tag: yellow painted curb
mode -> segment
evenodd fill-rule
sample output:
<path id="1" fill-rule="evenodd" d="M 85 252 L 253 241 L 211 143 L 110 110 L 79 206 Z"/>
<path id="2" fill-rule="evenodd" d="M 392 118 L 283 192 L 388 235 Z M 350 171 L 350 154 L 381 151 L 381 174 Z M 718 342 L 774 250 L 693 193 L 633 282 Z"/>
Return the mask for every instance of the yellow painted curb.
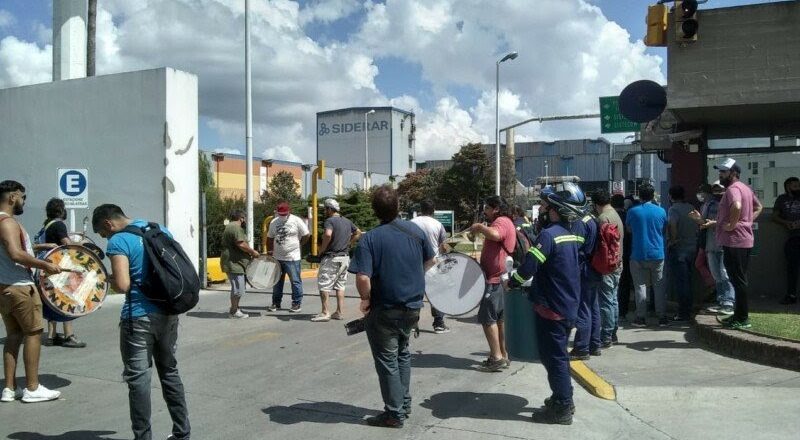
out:
<path id="1" fill-rule="evenodd" d="M 301 273 L 301 279 L 317 278 L 318 274 L 318 270 L 316 269 L 306 269 L 308 270 L 303 270 Z"/>
<path id="2" fill-rule="evenodd" d="M 608 400 L 616 400 L 616 395 L 614 387 L 592 370 L 582 361 L 570 361 L 570 368 L 573 378 L 585 388 L 588 392 L 597 397 Z"/>

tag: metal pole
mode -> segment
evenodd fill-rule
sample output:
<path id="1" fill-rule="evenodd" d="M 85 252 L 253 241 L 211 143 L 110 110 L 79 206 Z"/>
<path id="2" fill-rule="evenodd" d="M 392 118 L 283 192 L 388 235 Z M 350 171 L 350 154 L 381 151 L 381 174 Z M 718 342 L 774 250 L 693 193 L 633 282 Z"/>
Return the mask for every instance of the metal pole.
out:
<path id="1" fill-rule="evenodd" d="M 245 0 L 245 77 L 246 99 L 246 210 L 247 220 L 246 231 L 249 244 L 252 248 L 254 235 L 253 226 L 254 222 L 253 203 L 253 195 L 252 191 L 253 187 L 252 165 L 253 161 L 252 132 L 251 70 L 250 49 L 250 32 L 249 11 L 250 7 L 249 0 Z"/>
<path id="2" fill-rule="evenodd" d="M 200 254 L 201 259 L 200 266 L 200 273 L 201 285 L 204 289 L 208 287 L 207 269 L 207 217 L 206 194 L 205 192 L 201 192 L 200 209 L 200 223 L 201 231 Z"/>
<path id="3" fill-rule="evenodd" d="M 614 164 L 613 160 L 614 150 L 614 144 L 612 141 L 609 145 L 609 178 L 608 191 L 610 195 L 613 191 L 614 169 Z"/>
<path id="4" fill-rule="evenodd" d="M 369 182 L 369 164 L 368 141 L 368 118 L 369 112 L 364 114 L 365 124 L 364 128 L 365 136 L 365 165 L 364 188 L 365 192 L 368 188 Z"/>
<path id="5" fill-rule="evenodd" d="M 496 142 L 495 155 L 496 178 L 495 179 L 496 195 L 500 196 L 501 192 L 500 185 L 500 156 L 499 133 L 499 71 L 500 61 L 496 61 L 496 123 L 495 138 Z"/>

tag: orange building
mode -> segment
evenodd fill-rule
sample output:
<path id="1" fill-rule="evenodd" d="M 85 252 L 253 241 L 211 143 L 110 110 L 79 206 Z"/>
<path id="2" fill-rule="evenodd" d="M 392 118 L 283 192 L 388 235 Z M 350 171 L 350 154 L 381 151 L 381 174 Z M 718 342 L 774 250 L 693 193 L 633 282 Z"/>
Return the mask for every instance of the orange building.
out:
<path id="1" fill-rule="evenodd" d="M 211 165 L 214 181 L 220 193 L 223 198 L 245 198 L 246 184 L 245 176 L 246 160 L 244 155 L 220 153 L 203 152 L 208 158 Z M 285 171 L 291 173 L 299 187 L 298 195 L 303 195 L 307 193 L 304 182 L 305 178 L 303 167 L 300 163 L 254 157 L 252 165 L 253 179 L 253 197 L 257 200 L 263 192 L 267 190 L 270 181 L 278 172 Z"/>

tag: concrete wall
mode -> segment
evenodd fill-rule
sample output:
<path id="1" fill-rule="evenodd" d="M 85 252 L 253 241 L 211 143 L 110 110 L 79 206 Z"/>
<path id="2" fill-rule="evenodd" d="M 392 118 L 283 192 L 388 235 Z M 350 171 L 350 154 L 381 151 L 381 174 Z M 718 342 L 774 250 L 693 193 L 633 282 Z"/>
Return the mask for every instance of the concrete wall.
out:
<path id="1" fill-rule="evenodd" d="M 415 170 L 416 164 L 414 146 L 414 141 L 411 135 L 415 123 L 413 114 L 393 110 L 392 115 L 392 165 L 390 174 L 402 176 Z M 377 184 L 373 178 L 372 180 L 373 184 Z M 411 160 L 408 159 L 411 155 Z"/>
<path id="2" fill-rule="evenodd" d="M 34 233 L 39 230 L 45 215 L 44 206 L 49 198 L 57 196 L 57 168 L 87 168 L 89 173 L 89 209 L 76 210 L 77 224 L 101 203 L 118 203 L 129 216 L 160 222 L 167 226 L 195 263 L 198 257 L 197 105 L 197 78 L 193 75 L 167 68 L 158 69 L 71 80 L 0 90 L 0 150 L 3 156 L 0 172 L 1 178 L 18 180 L 26 186 L 28 194 L 26 213 L 20 218 L 26 228 Z M 106 241 L 91 233 L 90 237 L 103 247 Z"/>
<path id="3" fill-rule="evenodd" d="M 668 51 L 668 104 L 671 109 L 702 107 L 748 105 L 800 101 L 800 32 L 797 27 L 800 22 L 800 1 L 782 2 L 715 9 L 705 9 L 703 4 L 698 12 L 699 29 L 697 42 L 682 46 L 674 42 L 674 30 L 671 23 L 668 33 L 669 46 Z"/>

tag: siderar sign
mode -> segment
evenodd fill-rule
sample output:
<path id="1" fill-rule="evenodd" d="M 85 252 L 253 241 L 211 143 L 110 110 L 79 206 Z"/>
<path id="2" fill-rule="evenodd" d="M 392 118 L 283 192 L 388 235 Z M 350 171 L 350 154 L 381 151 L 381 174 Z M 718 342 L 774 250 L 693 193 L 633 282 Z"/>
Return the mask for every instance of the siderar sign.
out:
<path id="1" fill-rule="evenodd" d="M 350 123 L 350 122 L 326 124 L 324 121 L 319 124 L 318 135 L 322 137 L 327 135 L 336 134 L 357 133 L 365 131 L 365 122 L 360 122 Z M 389 121 L 370 121 L 367 126 L 368 132 L 389 130 Z"/>

